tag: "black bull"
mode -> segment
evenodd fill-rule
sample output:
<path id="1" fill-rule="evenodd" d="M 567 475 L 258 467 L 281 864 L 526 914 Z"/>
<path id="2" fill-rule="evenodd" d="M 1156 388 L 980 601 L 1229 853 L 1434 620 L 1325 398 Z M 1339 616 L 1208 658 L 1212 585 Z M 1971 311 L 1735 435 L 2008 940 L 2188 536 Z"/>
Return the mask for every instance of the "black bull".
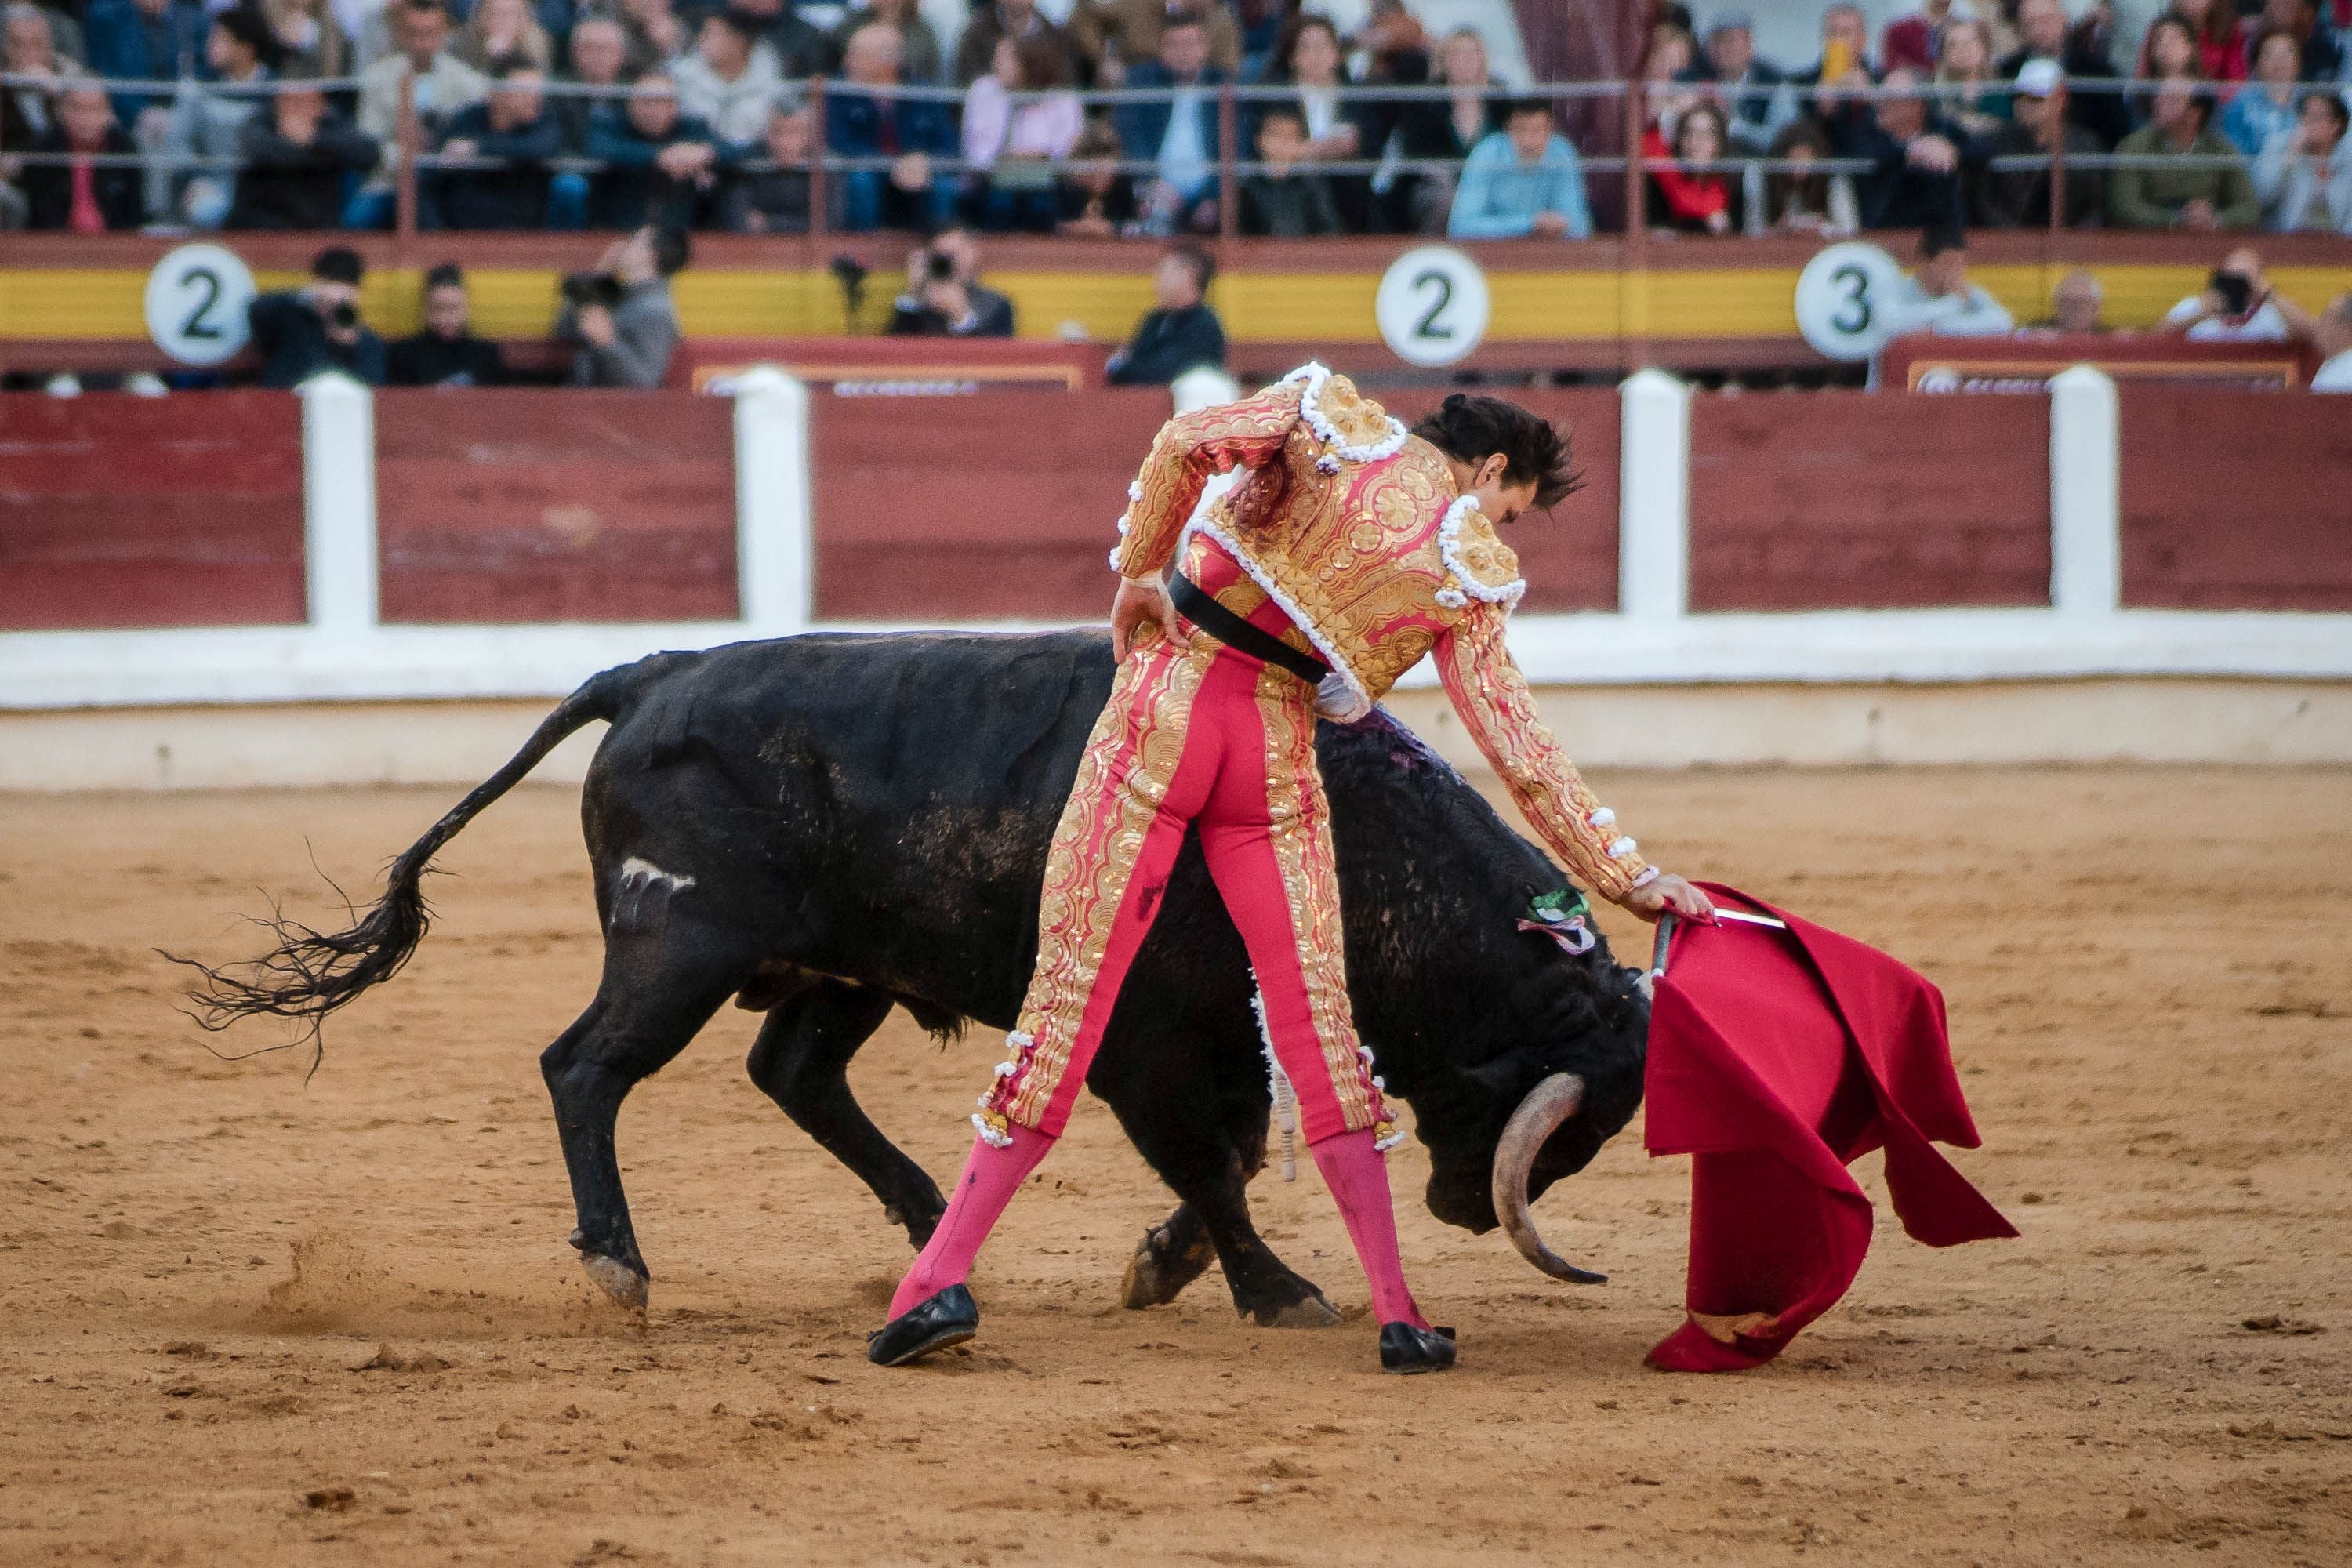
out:
<path id="1" fill-rule="evenodd" d="M 518 753 L 392 864 L 384 894 L 352 931 L 328 934 L 280 921 L 281 946 L 247 970 L 205 972 L 205 1023 L 271 1013 L 310 1024 L 399 969 L 425 932 L 420 880 L 433 854 L 574 729 L 610 721 L 583 790 L 583 827 L 607 948 L 595 999 L 541 1056 L 577 1209 L 575 1244 L 598 1283 L 623 1301 L 643 1302 L 647 1279 L 614 1155 L 615 1116 L 630 1088 L 670 1061 L 728 1000 L 766 1016 L 747 1063 L 751 1077 L 793 1121 L 864 1180 L 919 1247 L 943 1211 L 940 1189 L 864 1113 L 846 1083 L 845 1066 L 897 1004 L 943 1037 L 971 1022 L 1009 1030 L 1029 978 L 1047 843 L 1114 671 L 1102 634 L 811 636 L 652 658 L 598 675 L 559 705 Z M 1580 956 L 1516 922 L 1536 897 L 1568 886 L 1556 867 L 1411 733 L 1380 713 L 1360 725 L 1321 725 L 1317 752 L 1330 799 L 1354 1016 L 1391 1092 L 1410 1103 L 1433 1163 L 1427 1205 L 1440 1220 L 1482 1232 L 1498 1223 L 1490 1184 L 1507 1121 L 1573 1073 L 1585 1086 L 1580 1113 L 1514 1136 L 1528 1197 L 1583 1166 L 1639 1105 L 1648 1011 L 1643 991 L 1601 943 Z M 1265 1324 L 1329 1321 L 1328 1303 L 1255 1235 L 1245 1184 L 1263 1164 L 1270 1101 L 1244 947 L 1189 840 L 1087 1079 L 1181 1205 L 1145 1236 L 1125 1281 L 1129 1306 L 1166 1301 L 1218 1258 L 1240 1311 Z"/>

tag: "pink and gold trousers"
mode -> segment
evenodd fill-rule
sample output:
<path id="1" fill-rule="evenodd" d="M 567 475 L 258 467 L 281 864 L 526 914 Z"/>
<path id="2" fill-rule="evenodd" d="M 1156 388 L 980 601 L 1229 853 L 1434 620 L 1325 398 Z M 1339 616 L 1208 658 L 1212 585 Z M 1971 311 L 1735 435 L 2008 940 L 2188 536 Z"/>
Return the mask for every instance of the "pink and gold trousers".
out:
<path id="1" fill-rule="evenodd" d="M 1314 689 L 1297 677 L 1196 633 L 1189 649 L 1160 637 L 1129 652 L 1088 742 L 1050 848 L 1044 883 L 1037 959 L 1008 1056 L 973 1120 L 984 1138 L 999 1142 L 1013 1121 L 1054 1137 L 1063 1131 L 1128 972 L 1159 910 L 1187 828 L 1197 825 L 1209 872 L 1244 941 L 1256 977 L 1267 1044 L 1297 1093 L 1306 1141 L 1373 1128 L 1383 1146 L 1397 1137 L 1352 1021 L 1347 987 L 1336 867 L 1326 800 L 1314 752 Z M 1202 588 L 1277 637 L 1293 627 L 1221 548 L 1195 548 L 1192 574 Z"/>

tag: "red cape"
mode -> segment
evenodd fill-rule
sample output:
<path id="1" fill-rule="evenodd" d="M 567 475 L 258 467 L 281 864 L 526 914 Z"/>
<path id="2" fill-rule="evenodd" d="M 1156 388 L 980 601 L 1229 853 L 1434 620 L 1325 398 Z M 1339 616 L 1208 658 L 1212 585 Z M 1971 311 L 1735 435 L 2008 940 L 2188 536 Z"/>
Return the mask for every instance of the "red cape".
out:
<path id="1" fill-rule="evenodd" d="M 1885 954 L 1726 887 L 1701 883 L 1719 905 L 1785 920 L 1788 931 L 1738 923 L 1680 926 L 1671 937 L 1667 973 L 1656 981 L 1646 1069 L 1646 1144 L 1652 1155 L 1695 1155 L 1686 1323 L 1650 1352 L 1653 1365 L 1680 1371 L 1736 1371 L 1769 1361 L 1847 1290 L 1871 1240 L 1873 1207 L 1846 1165 L 1882 1147 L 1889 1197 L 1908 1235 L 1933 1247 L 2018 1234 L 1929 1142 L 1975 1148 L 1980 1142 L 1951 1065 L 1942 997 L 1932 983 Z"/>

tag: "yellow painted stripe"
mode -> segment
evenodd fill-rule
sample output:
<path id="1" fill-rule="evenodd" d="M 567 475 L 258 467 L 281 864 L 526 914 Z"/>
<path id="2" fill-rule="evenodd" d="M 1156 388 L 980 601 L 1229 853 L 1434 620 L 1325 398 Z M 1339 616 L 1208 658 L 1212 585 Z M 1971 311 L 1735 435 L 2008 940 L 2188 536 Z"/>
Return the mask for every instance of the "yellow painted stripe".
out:
<path id="1" fill-rule="evenodd" d="M 1637 272 L 1493 272 L 1489 342 L 1605 342 L 1627 333 L 1675 339 L 1793 337 L 1794 268 Z M 1213 300 L 1235 342 L 1317 341 L 1340 344 L 1376 342 L 1374 272 L 1226 272 L 1213 285 Z M 831 335 L 845 330 L 842 293 L 830 273 L 813 269 L 767 270 L 688 270 L 676 282 L 681 325 L 688 337 Z M 146 336 L 142 306 L 145 274 L 129 269 L 0 269 L 0 340 L 139 341 Z M 1015 301 L 1023 338 L 1122 341 L 1152 301 L 1150 278 L 1131 272 L 1038 271 L 992 274 L 990 280 Z M 545 333 L 556 318 L 559 273 L 551 269 L 479 270 L 470 274 L 478 328 L 492 337 Z M 2198 290 L 2209 268 L 2193 266 L 2093 265 L 2106 292 L 2106 319 L 2119 328 L 2153 325 L 2177 300 Z M 1971 276 L 2022 321 L 2043 319 L 2061 268 L 2026 263 L 1975 267 Z M 372 325 L 395 336 L 417 330 L 421 270 L 394 268 L 370 275 L 362 305 Z M 2273 282 L 2309 310 L 2352 288 L 2352 266 L 2277 268 Z M 879 331 L 904 277 L 878 271 L 869 279 L 855 331 Z M 296 273 L 258 274 L 262 288 L 295 286 Z"/>

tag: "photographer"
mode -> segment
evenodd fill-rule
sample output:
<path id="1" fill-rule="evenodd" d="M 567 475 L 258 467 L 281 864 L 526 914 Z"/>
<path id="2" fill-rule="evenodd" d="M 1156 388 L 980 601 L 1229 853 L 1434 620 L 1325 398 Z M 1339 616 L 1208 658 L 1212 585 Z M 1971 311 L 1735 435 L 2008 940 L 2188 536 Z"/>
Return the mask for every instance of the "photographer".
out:
<path id="1" fill-rule="evenodd" d="M 380 337 L 359 321 L 358 302 L 363 264 L 356 251 L 338 246 L 320 252 L 312 264 L 310 283 L 302 289 L 259 294 L 247 308 L 253 348 L 262 362 L 261 385 L 288 390 L 323 370 L 340 370 L 373 387 L 386 380 L 386 348 Z"/>
<path id="2" fill-rule="evenodd" d="M 645 227 L 613 244 L 592 272 L 568 275 L 562 282 L 563 303 L 556 329 L 558 340 L 578 345 L 570 383 L 575 386 L 654 388 L 663 384 L 679 334 L 668 279 L 688 262 L 688 242 L 683 231 Z"/>
<path id="3" fill-rule="evenodd" d="M 911 253 L 908 268 L 908 290 L 896 300 L 889 335 L 945 335 L 965 337 L 1013 337 L 1015 331 L 1014 308 L 1008 298 L 979 282 L 979 253 L 968 230 L 953 226 L 938 231 L 929 245 Z"/>

